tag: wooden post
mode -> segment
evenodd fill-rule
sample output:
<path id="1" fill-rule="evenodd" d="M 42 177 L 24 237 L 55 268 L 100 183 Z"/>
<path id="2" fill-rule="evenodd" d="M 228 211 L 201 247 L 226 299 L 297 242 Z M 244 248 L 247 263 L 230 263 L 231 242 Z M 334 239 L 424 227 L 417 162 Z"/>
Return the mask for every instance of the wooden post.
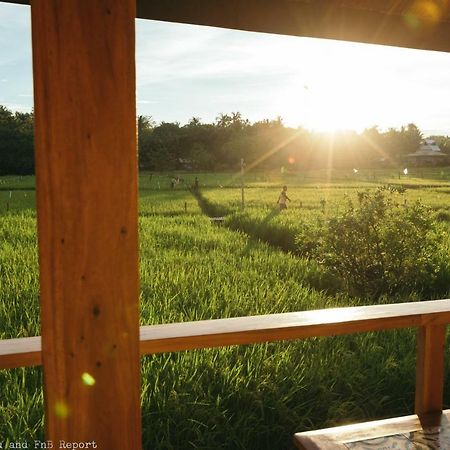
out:
<path id="1" fill-rule="evenodd" d="M 138 321 L 139 280 L 138 273 L 136 112 L 135 107 L 135 0 L 31 0 L 35 107 L 35 136 L 42 335 L 46 426 L 46 437 L 57 445 L 60 440 L 79 443 L 95 441 L 99 450 L 141 449 L 139 332 Z"/>
<path id="2" fill-rule="evenodd" d="M 423 414 L 442 411 L 443 405 L 444 369 L 444 352 L 446 332 L 446 325 L 428 325 L 418 329 L 417 342 L 416 394 L 415 401 L 415 410 L 416 414 Z"/>

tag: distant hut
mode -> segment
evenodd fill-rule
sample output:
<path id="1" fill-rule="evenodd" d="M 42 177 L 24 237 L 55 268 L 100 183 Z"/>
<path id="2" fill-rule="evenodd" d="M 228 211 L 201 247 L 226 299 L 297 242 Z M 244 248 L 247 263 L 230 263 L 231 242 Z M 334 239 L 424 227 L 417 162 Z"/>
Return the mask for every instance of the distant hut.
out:
<path id="1" fill-rule="evenodd" d="M 443 165 L 449 162 L 448 154 L 443 153 L 439 147 L 434 140 L 430 139 L 425 139 L 420 145 L 416 152 L 412 153 L 406 155 L 405 159 L 405 163 L 412 166 L 436 166 Z"/>

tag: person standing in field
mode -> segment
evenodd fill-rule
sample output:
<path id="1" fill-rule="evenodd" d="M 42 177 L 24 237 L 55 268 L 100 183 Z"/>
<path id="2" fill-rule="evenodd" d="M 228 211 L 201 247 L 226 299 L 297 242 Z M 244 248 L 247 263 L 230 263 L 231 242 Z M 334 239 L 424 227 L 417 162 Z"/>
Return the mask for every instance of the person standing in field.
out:
<path id="1" fill-rule="evenodd" d="M 286 201 L 287 199 L 290 203 L 291 199 L 287 196 L 287 186 L 283 186 L 283 188 L 281 192 L 277 202 L 279 206 L 279 209 L 282 210 L 287 208 Z"/>

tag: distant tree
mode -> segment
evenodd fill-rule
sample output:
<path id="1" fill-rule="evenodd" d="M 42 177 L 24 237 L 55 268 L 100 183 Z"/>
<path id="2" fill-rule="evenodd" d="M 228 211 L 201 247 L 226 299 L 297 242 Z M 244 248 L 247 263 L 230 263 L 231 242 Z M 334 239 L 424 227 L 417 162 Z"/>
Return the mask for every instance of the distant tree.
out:
<path id="1" fill-rule="evenodd" d="M 150 168 L 154 169 L 154 167 L 149 167 L 149 160 L 151 149 L 151 138 L 153 130 L 155 126 L 155 122 L 151 116 L 147 116 L 139 115 L 137 119 L 137 130 L 138 136 L 137 140 L 138 144 L 139 166 L 142 169 Z"/>
<path id="2" fill-rule="evenodd" d="M 32 174 L 34 171 L 34 146 L 33 113 L 13 113 L 4 106 L 0 106 L 0 174 Z"/>
<path id="3" fill-rule="evenodd" d="M 207 149 L 204 144 L 200 142 L 195 142 L 192 147 L 189 155 L 189 159 L 191 159 L 193 168 L 203 170 L 209 170 L 214 168 L 214 164 L 215 162 L 213 156 Z"/>
<path id="4" fill-rule="evenodd" d="M 201 125 L 201 119 L 198 117 L 193 116 L 189 121 L 187 125 L 189 127 L 197 127 Z"/>
<path id="5" fill-rule="evenodd" d="M 406 154 L 415 152 L 418 148 L 423 137 L 422 133 L 416 125 L 410 122 L 406 127 L 402 127 L 398 130 L 391 127 L 383 136 L 383 146 L 391 160 L 397 163 L 401 162 Z"/>
<path id="6" fill-rule="evenodd" d="M 156 125 L 155 121 L 153 120 L 152 116 L 147 116 L 139 115 L 137 120 L 138 126 L 138 134 L 148 130 L 152 130 Z"/>
<path id="7" fill-rule="evenodd" d="M 216 117 L 216 120 L 215 125 L 220 128 L 225 128 L 232 124 L 232 119 L 230 115 L 221 113 Z"/>
<path id="8" fill-rule="evenodd" d="M 423 139 L 423 135 L 419 128 L 413 123 L 409 123 L 404 131 L 404 144 L 402 149 L 404 152 L 404 154 L 411 153 L 415 152 L 419 147 L 420 144 Z"/>

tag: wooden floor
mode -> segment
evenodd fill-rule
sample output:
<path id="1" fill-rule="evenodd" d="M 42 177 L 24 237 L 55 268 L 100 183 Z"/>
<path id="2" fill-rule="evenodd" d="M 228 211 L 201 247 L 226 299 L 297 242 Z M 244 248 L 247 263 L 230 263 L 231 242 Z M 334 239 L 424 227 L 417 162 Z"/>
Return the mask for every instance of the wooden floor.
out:
<path id="1" fill-rule="evenodd" d="M 420 418 L 416 415 L 352 425 L 296 434 L 294 440 L 298 448 L 302 450 L 422 450 L 450 450 L 450 410 L 445 410 L 442 415 L 432 414 Z"/>

